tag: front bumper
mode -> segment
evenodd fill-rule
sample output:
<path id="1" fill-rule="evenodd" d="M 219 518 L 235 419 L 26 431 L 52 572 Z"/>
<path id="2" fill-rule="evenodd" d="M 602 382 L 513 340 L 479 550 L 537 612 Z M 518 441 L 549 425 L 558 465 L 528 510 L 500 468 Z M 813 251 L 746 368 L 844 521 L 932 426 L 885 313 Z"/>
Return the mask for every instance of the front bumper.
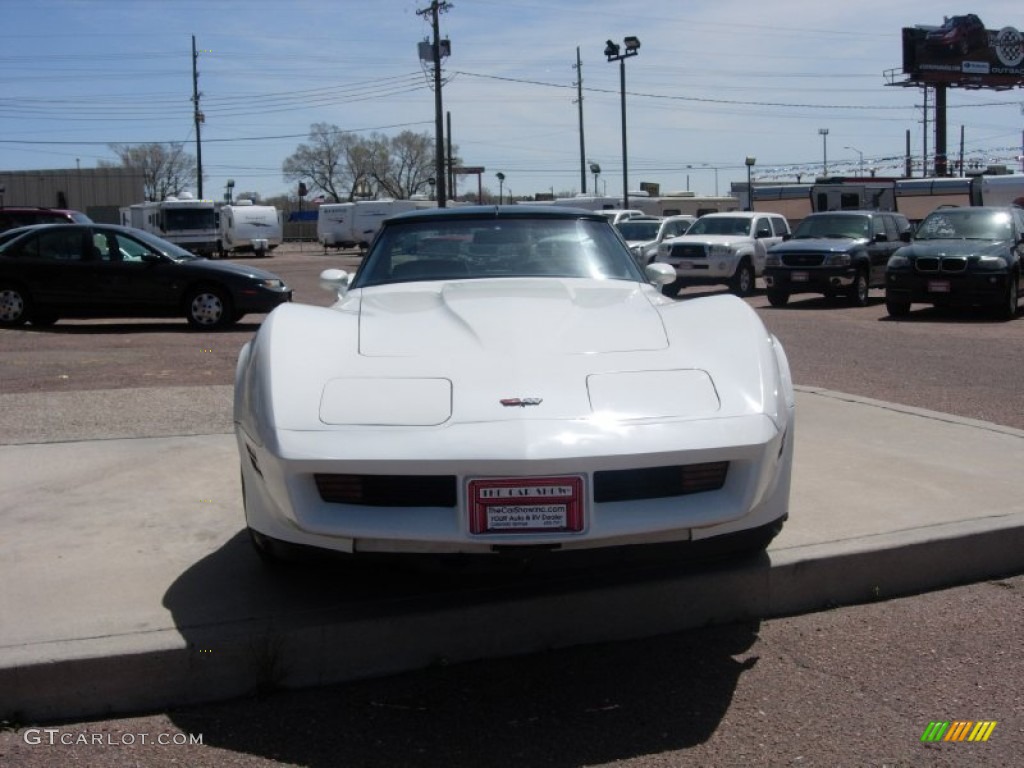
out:
<path id="1" fill-rule="evenodd" d="M 277 433 L 277 446 L 257 446 L 240 427 L 236 431 L 241 459 L 248 527 L 272 539 L 342 552 L 441 553 L 493 553 L 504 549 L 529 546 L 565 550 L 694 540 L 759 528 L 787 516 L 793 448 L 793 421 L 791 412 L 782 432 L 766 416 L 751 416 L 717 422 L 683 422 L 640 426 L 634 451 L 612 456 L 584 455 L 531 459 L 508 456 L 474 457 L 454 451 L 450 459 L 438 459 L 436 435 L 431 456 L 397 456 L 394 460 L 347 458 L 342 455 L 357 442 L 369 449 L 380 436 L 366 430 L 363 441 L 355 435 Z M 470 480 L 482 477 L 530 478 L 577 476 L 583 477 L 584 524 L 579 532 L 474 533 L 471 521 Z M 314 477 L 320 473 L 450 475 L 457 477 L 455 505 L 383 507 L 325 501 Z M 729 465 L 723 486 L 717 489 L 655 498 L 595 501 L 595 476 L 598 472 L 728 461 Z M 704 447 L 686 446 L 687 439 L 668 440 L 680 447 L 675 450 L 648 450 L 665 444 L 667 430 L 681 435 L 698 432 Z M 480 426 L 466 424 L 468 443 L 480 445 Z"/>
<path id="2" fill-rule="evenodd" d="M 244 313 L 268 313 L 281 304 L 292 302 L 293 291 L 286 287 L 282 289 L 254 288 L 245 288 L 238 291 L 234 298 L 234 307 L 236 311 Z"/>
<path id="3" fill-rule="evenodd" d="M 939 272 L 924 274 L 903 270 L 886 272 L 886 287 L 887 297 L 912 303 L 925 303 L 955 306 L 1000 305 L 1006 292 L 1009 275 L 1004 272 L 967 272 L 957 273 Z"/>
<path id="4" fill-rule="evenodd" d="M 766 286 L 770 289 L 792 293 L 808 292 L 821 293 L 849 288 L 855 283 L 856 271 L 853 267 L 814 267 L 801 269 L 770 267 L 765 269 L 764 277 Z"/>

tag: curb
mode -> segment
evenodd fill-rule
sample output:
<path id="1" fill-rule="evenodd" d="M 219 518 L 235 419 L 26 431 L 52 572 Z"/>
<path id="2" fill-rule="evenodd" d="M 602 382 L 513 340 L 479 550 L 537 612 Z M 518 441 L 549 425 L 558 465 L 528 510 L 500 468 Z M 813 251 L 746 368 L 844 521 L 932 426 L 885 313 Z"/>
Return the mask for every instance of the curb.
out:
<path id="1" fill-rule="evenodd" d="M 270 619 L 53 643 L 41 661 L 38 646 L 20 665 L 17 652 L 0 671 L 4 700 L 0 719 L 23 723 L 136 713 L 237 697 L 264 690 L 324 685 L 412 671 L 438 665 L 526 654 L 555 648 L 650 637 L 710 624 L 753 621 L 900 596 L 1024 572 L 1024 513 L 829 543 L 773 550 L 755 559 L 695 573 L 640 573 L 615 582 L 507 595 L 475 591 L 454 595 L 405 598 L 385 604 L 367 603 L 356 608 L 278 615 Z"/>

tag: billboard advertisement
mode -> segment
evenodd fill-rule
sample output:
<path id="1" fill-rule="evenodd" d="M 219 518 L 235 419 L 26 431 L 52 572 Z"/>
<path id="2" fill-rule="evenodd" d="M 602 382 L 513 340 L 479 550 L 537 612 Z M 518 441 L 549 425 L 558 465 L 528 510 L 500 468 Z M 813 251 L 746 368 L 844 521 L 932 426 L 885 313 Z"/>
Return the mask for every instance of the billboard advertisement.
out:
<path id="1" fill-rule="evenodd" d="M 919 26 L 903 29 L 903 71 L 912 81 L 924 84 L 946 84 L 954 86 L 1003 89 L 1024 86 L 1024 35 L 1012 26 L 990 31 L 975 13 L 947 17 L 941 26 Z"/>

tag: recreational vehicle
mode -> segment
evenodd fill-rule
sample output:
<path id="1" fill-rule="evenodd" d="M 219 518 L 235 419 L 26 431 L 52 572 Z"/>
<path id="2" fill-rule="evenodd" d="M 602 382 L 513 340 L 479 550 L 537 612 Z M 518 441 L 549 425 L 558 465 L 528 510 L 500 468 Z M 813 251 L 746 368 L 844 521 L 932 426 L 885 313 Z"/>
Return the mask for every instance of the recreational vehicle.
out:
<path id="1" fill-rule="evenodd" d="M 256 205 L 250 200 L 239 200 L 232 204 L 221 206 L 219 213 L 219 228 L 218 251 L 225 258 L 237 252 L 251 252 L 259 256 L 267 256 L 282 243 L 282 212 L 272 206 Z"/>
<path id="2" fill-rule="evenodd" d="M 426 200 L 402 200 L 386 199 L 327 204 L 320 205 L 318 213 L 317 226 L 318 241 L 324 246 L 325 251 L 329 248 L 366 248 L 381 227 L 381 222 L 389 216 L 426 207 L 433 207 L 437 203 Z"/>
<path id="3" fill-rule="evenodd" d="M 201 200 L 183 196 L 182 198 L 170 197 L 162 201 L 135 204 L 120 209 L 121 224 L 147 231 L 196 254 L 204 256 L 214 256 L 218 249 L 218 234 L 215 205 L 213 200 Z"/>

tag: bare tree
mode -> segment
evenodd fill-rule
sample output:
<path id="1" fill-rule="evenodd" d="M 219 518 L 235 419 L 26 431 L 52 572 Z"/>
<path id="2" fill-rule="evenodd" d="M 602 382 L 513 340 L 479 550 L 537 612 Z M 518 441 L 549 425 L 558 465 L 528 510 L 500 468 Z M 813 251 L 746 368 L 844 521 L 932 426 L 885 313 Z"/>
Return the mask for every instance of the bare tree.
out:
<path id="1" fill-rule="evenodd" d="M 197 181 L 197 166 L 194 156 L 184 151 L 182 143 L 165 144 L 159 143 L 133 145 L 110 144 L 110 149 L 118 158 L 120 162 L 99 161 L 99 167 L 122 167 L 142 170 L 144 181 L 144 193 L 147 200 L 160 201 L 170 196 L 179 196 Z"/>
<path id="2" fill-rule="evenodd" d="M 404 199 L 428 191 L 434 172 L 433 137 L 406 131 L 392 138 L 377 133 L 365 139 L 341 131 L 337 126 L 320 123 L 311 126 L 308 143 L 301 144 L 283 163 L 283 173 L 287 181 L 309 181 L 336 201 L 352 200 L 358 197 L 376 198 L 382 196 Z"/>
<path id="3" fill-rule="evenodd" d="M 324 123 L 316 123 L 311 126 L 308 143 L 300 144 L 294 153 L 285 159 L 282 168 L 285 179 L 289 181 L 308 181 L 315 187 L 323 191 L 337 202 L 352 198 L 357 182 L 362 176 L 353 153 L 359 141 L 353 134 L 342 132 L 337 126 Z"/>

